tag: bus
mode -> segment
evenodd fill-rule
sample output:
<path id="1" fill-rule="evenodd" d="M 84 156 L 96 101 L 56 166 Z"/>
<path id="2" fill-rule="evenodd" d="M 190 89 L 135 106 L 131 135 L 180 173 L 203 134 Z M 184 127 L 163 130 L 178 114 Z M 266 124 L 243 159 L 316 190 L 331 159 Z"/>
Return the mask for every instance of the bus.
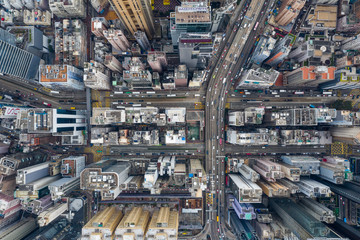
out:
<path id="1" fill-rule="evenodd" d="M 257 22 L 254 28 L 254 30 L 255 32 L 259 24 L 259 22 Z"/>
<path id="2" fill-rule="evenodd" d="M 222 145 L 222 139 L 220 137 L 219 142 L 219 144 Z"/>
<path id="3" fill-rule="evenodd" d="M 326 95 L 332 95 L 332 92 L 330 91 L 323 91 L 323 94 Z"/>
<path id="4" fill-rule="evenodd" d="M 305 92 L 297 91 L 293 93 L 296 95 L 303 95 L 304 93 Z"/>

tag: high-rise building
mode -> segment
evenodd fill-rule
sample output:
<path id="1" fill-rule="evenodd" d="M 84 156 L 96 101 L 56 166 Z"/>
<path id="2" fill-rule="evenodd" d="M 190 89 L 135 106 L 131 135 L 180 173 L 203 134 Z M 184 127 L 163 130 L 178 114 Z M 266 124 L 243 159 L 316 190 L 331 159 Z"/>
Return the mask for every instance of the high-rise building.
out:
<path id="1" fill-rule="evenodd" d="M 60 22 L 55 22 L 55 63 L 60 64 L 66 64 L 73 65 L 76 67 L 82 67 L 87 57 L 87 41 L 85 27 L 84 23 L 78 19 L 73 20 L 71 19 L 64 19 Z"/>
<path id="2" fill-rule="evenodd" d="M 122 31 L 120 30 L 111 29 L 107 30 L 104 30 L 103 33 L 105 37 L 109 42 L 112 46 L 114 48 L 117 50 L 126 51 L 129 49 L 130 45 L 126 37 Z"/>
<path id="3" fill-rule="evenodd" d="M 88 165 L 81 173 L 80 180 L 80 188 L 85 190 L 96 191 L 100 191 L 102 200 L 113 200 L 119 195 L 121 191 L 120 186 L 128 177 L 130 169 L 130 164 L 110 160 L 108 161 L 103 161 L 97 162 L 93 164 Z"/>
<path id="4" fill-rule="evenodd" d="M 360 49 L 360 34 L 359 34 L 355 36 L 347 39 L 342 42 L 342 49 L 345 50 L 356 50 Z"/>
<path id="5" fill-rule="evenodd" d="M 252 55 L 251 60 L 252 62 L 259 65 L 269 57 L 275 45 L 276 41 L 275 39 L 271 37 L 261 36 L 258 42 Z"/>
<path id="6" fill-rule="evenodd" d="M 165 52 L 154 51 L 150 51 L 147 56 L 147 60 L 150 66 L 154 72 L 160 72 L 160 74 L 163 70 L 163 69 L 167 67 L 167 63 L 166 54 Z"/>
<path id="7" fill-rule="evenodd" d="M 49 3 L 50 10 L 51 10 L 53 14 L 60 18 L 74 18 L 79 17 L 84 18 L 86 14 L 84 0 L 50 0 Z"/>
<path id="8" fill-rule="evenodd" d="M 319 86 L 323 89 L 351 89 L 360 88 L 360 74 L 356 71 L 356 67 L 347 67 L 345 68 L 336 70 L 335 73 L 335 79 L 332 81 L 327 82 Z"/>
<path id="9" fill-rule="evenodd" d="M 284 75 L 284 82 L 289 86 L 309 86 L 316 87 L 320 84 L 323 83 L 328 82 L 335 79 L 335 73 L 336 67 L 318 66 L 311 66 L 307 67 L 302 67 L 292 71 L 285 74 Z"/>
<path id="10" fill-rule="evenodd" d="M 150 215 L 149 211 L 145 211 L 140 207 L 133 207 L 132 209 L 126 212 L 124 217 L 123 218 L 120 222 L 115 231 L 115 238 L 118 239 L 124 239 L 133 240 L 137 239 L 140 240 L 145 239 L 145 236 L 147 231 L 147 227 L 150 219 Z"/>
<path id="11" fill-rule="evenodd" d="M 72 178 L 77 177 L 79 177 L 83 169 L 84 171 L 86 158 L 85 156 L 70 156 L 62 159 L 61 171 L 62 177 L 68 177 Z"/>
<path id="12" fill-rule="evenodd" d="M 294 35 L 290 34 L 287 35 L 276 43 L 274 48 L 271 52 L 271 54 L 269 58 L 268 57 L 265 63 L 270 66 L 274 67 L 278 66 L 288 55 L 296 38 Z"/>
<path id="13" fill-rule="evenodd" d="M 108 5 L 109 4 L 108 0 L 92 0 L 90 1 L 92 6 L 97 12 L 101 14 L 102 13 L 103 13 L 105 9 Z"/>
<path id="14" fill-rule="evenodd" d="M 187 87 L 188 81 L 188 70 L 186 66 L 187 65 L 180 65 L 175 69 L 174 78 L 176 86 L 177 87 Z"/>
<path id="15" fill-rule="evenodd" d="M 337 21 L 337 12 L 338 6 L 336 5 L 314 5 L 316 6 L 312 6 L 310 10 L 306 19 L 301 27 L 302 30 L 312 30 L 316 31 L 327 30 L 332 30 L 336 29 Z"/>
<path id="16" fill-rule="evenodd" d="M 283 0 L 278 14 L 275 19 L 276 22 L 280 25 L 285 26 L 292 22 L 298 15 L 299 14 L 299 10 L 301 10 L 305 4 L 306 0 Z"/>
<path id="17" fill-rule="evenodd" d="M 360 142 L 360 127 L 335 127 L 330 129 L 331 133 L 332 136 L 334 141 L 338 141 L 351 144 L 356 144 L 357 146 Z"/>
<path id="18" fill-rule="evenodd" d="M 150 2 L 146 0 L 108 0 L 118 16 L 122 21 L 125 25 L 128 31 L 133 35 L 138 31 L 146 32 L 147 38 L 152 39 L 154 32 L 155 32 L 153 16 L 150 4 Z"/>
<path id="19" fill-rule="evenodd" d="M 136 31 L 134 34 L 134 36 L 135 38 L 142 50 L 146 51 L 147 50 L 152 47 L 151 46 L 150 43 L 145 33 L 145 32 L 140 31 Z"/>
<path id="20" fill-rule="evenodd" d="M 121 72 L 122 70 L 122 65 L 120 61 L 115 58 L 112 54 L 106 54 L 105 57 L 104 61 L 104 65 L 110 69 L 115 72 Z"/>
<path id="21" fill-rule="evenodd" d="M 181 33 L 178 40 L 179 47 L 180 63 L 185 64 L 190 70 L 199 69 L 205 69 L 208 63 L 208 60 L 212 57 L 213 45 L 213 39 L 211 33 Z"/>
<path id="22" fill-rule="evenodd" d="M 86 87 L 97 90 L 110 90 L 111 87 L 110 82 L 110 71 L 102 64 L 98 62 L 91 60 L 90 62 L 86 62 L 84 66 L 84 83 Z"/>
<path id="23" fill-rule="evenodd" d="M 38 69 L 40 62 L 40 58 L 33 54 L 16 46 L 15 40 L 15 36 L 0 28 L 0 73 L 8 75 L 19 78 L 28 79 L 38 79 Z"/>
<path id="24" fill-rule="evenodd" d="M 176 6 L 175 11 L 170 13 L 170 27 L 171 35 L 173 46 L 178 46 L 178 40 L 182 32 L 183 33 L 209 33 L 211 30 L 212 21 L 211 23 L 211 9 L 208 5 L 206 1 L 199 2 L 182 2 L 182 6 Z"/>
<path id="25" fill-rule="evenodd" d="M 279 76 L 279 72 L 274 70 L 275 69 L 266 70 L 262 68 L 257 68 L 259 69 L 253 69 L 245 70 L 244 72 L 239 79 L 239 80 L 236 84 L 236 88 L 239 89 L 262 89 L 271 87 L 275 82 Z"/>
<path id="26" fill-rule="evenodd" d="M 332 56 L 334 53 L 334 49 L 335 45 L 333 41 L 327 40 L 325 36 L 322 37 L 323 40 L 309 36 L 309 39 L 293 50 L 289 54 L 289 58 L 301 63 L 307 61 L 309 66 L 330 65 Z"/>
<path id="27" fill-rule="evenodd" d="M 98 213 L 93 217 L 89 221 L 82 229 L 82 233 L 81 240 L 102 239 L 113 239 L 114 233 L 116 228 L 123 216 L 122 211 L 115 206 L 111 206 L 106 208 Z"/>
<path id="28" fill-rule="evenodd" d="M 107 21 L 104 17 L 95 17 L 91 19 L 91 30 L 94 35 L 98 37 L 104 37 L 104 35 L 103 31 L 108 29 L 109 25 Z"/>
<path id="29" fill-rule="evenodd" d="M 177 239 L 179 223 L 179 213 L 176 211 L 171 211 L 169 207 L 162 207 L 158 210 L 154 211 L 153 215 L 149 224 L 148 229 L 146 236 L 146 239 L 150 240 L 163 239 L 171 240 L 175 240 Z"/>
<path id="30" fill-rule="evenodd" d="M 124 70 L 123 73 L 123 78 L 133 89 L 150 88 L 152 87 L 152 76 L 150 72 L 151 71 L 145 70 L 144 64 L 139 60 L 141 59 L 137 58 L 133 57 L 129 63 L 129 70 Z"/>
<path id="31" fill-rule="evenodd" d="M 66 65 L 40 65 L 39 70 L 39 81 L 43 86 L 51 88 L 67 89 L 84 90 L 83 75 L 83 71 L 80 70 L 72 66 Z"/>

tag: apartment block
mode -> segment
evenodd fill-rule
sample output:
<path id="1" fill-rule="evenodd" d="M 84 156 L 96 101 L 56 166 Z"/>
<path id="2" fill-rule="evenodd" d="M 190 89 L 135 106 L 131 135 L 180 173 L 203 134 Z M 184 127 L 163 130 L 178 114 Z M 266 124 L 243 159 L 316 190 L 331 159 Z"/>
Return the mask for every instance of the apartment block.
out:
<path id="1" fill-rule="evenodd" d="M 187 65 L 177 65 L 179 66 L 175 68 L 174 77 L 175 83 L 177 88 L 178 87 L 187 87 L 188 81 L 188 70 L 186 66 Z"/>
<path id="2" fill-rule="evenodd" d="M 332 81 L 330 81 L 320 85 L 321 89 L 355 89 L 360 87 L 360 74 L 357 70 L 356 67 L 344 67 L 346 68 L 339 69 L 335 71 L 335 79 Z"/>
<path id="3" fill-rule="evenodd" d="M 151 48 L 151 45 L 149 41 L 147 36 L 146 36 L 145 32 L 141 31 L 136 31 L 134 34 L 134 36 L 137 42 L 143 51 L 146 51 Z"/>
<path id="4" fill-rule="evenodd" d="M 356 36 L 343 40 L 342 45 L 342 50 L 356 50 L 360 49 L 360 34 L 357 34 Z"/>
<path id="5" fill-rule="evenodd" d="M 161 238 L 171 240 L 175 240 L 177 239 L 179 223 L 179 213 L 176 211 L 171 211 L 169 207 L 161 207 L 160 210 L 155 210 L 152 216 L 151 220 L 149 224 L 148 229 L 146 236 L 146 239 L 151 240 L 155 240 Z"/>
<path id="6" fill-rule="evenodd" d="M 130 44 L 127 39 L 123 32 L 121 30 L 111 29 L 113 28 L 107 30 L 103 30 L 103 33 L 105 37 L 109 42 L 112 46 L 114 48 L 117 50 L 122 51 L 126 51 L 129 49 L 130 45 Z"/>
<path id="7" fill-rule="evenodd" d="M 285 26 L 292 22 L 299 14 L 300 10 L 304 7 L 306 1 L 304 0 L 283 0 L 278 14 L 275 19 L 276 22 L 280 25 Z"/>
<path id="8" fill-rule="evenodd" d="M 105 18 L 103 17 L 95 17 L 91 19 L 91 30 L 94 35 L 98 37 L 104 37 L 103 31 L 108 29 L 109 25 L 109 24 Z"/>
<path id="9" fill-rule="evenodd" d="M 84 18 L 86 14 L 86 10 L 84 0 L 49 0 L 49 5 L 51 12 L 60 18 L 78 18 L 76 17 Z"/>
<path id="10" fill-rule="evenodd" d="M 312 6 L 304 22 L 304 26 L 301 26 L 301 29 L 306 31 L 311 30 L 315 31 L 326 30 L 332 30 L 336 29 L 337 21 L 337 10 L 338 6 L 336 5 L 314 5 L 316 6 Z"/>
<path id="11" fill-rule="evenodd" d="M 228 129 L 227 132 L 227 139 L 226 141 L 231 144 L 244 145 L 277 145 L 279 136 L 276 130 L 270 130 L 261 128 L 257 128 L 255 131 L 251 132 L 240 132 L 232 129 Z"/>
<path id="12" fill-rule="evenodd" d="M 90 62 L 86 62 L 84 65 L 84 85 L 92 89 L 99 90 L 109 90 L 111 89 L 110 80 L 110 71 L 102 64 L 98 62 L 91 60 Z"/>
<path id="13" fill-rule="evenodd" d="M 119 224 L 116 228 L 115 233 L 115 239 L 131 239 L 144 240 L 148 229 L 148 226 L 150 218 L 150 212 L 142 209 L 141 207 L 133 207 L 132 209 L 127 211 Z"/>
<path id="14" fill-rule="evenodd" d="M 332 142 L 332 137 L 329 131 L 306 130 L 305 130 L 282 130 L 280 131 L 281 139 L 281 144 L 286 145 L 320 145 L 331 144 Z"/>
<path id="15" fill-rule="evenodd" d="M 150 4 L 150 2 L 145 0 L 109 0 L 110 4 L 115 11 L 118 16 L 122 21 L 130 34 L 135 35 L 135 32 L 140 31 L 145 32 L 148 38 L 151 40 L 155 31 L 154 28 L 154 23 L 153 16 Z"/>
<path id="16" fill-rule="evenodd" d="M 109 4 L 108 0 L 91 0 L 90 2 L 92 6 L 98 13 L 102 14 L 108 6 Z"/>
<path id="17" fill-rule="evenodd" d="M 314 108 L 297 108 L 295 109 L 291 109 L 281 110 L 274 112 L 271 113 L 271 118 L 270 122 L 274 124 L 276 126 L 316 126 L 318 123 L 318 109 Z"/>
<path id="18" fill-rule="evenodd" d="M 295 35 L 289 34 L 283 38 L 277 41 L 270 55 L 267 59 L 265 63 L 273 67 L 277 67 L 288 55 L 289 54 L 294 43 L 296 39 Z"/>
<path id="19" fill-rule="evenodd" d="M 249 107 L 242 111 L 235 111 L 229 112 L 228 117 L 229 126 L 242 126 L 250 124 L 261 124 L 263 120 L 263 117 L 265 113 L 265 109 L 263 108 Z"/>
<path id="20" fill-rule="evenodd" d="M 104 61 L 104 65 L 111 70 L 115 72 L 122 72 L 123 69 L 122 66 L 121 62 L 116 58 L 112 55 L 110 54 L 106 54 L 105 57 Z"/>
<path id="21" fill-rule="evenodd" d="M 50 26 L 51 24 L 51 15 L 50 11 L 45 10 L 43 11 L 39 9 L 35 9 L 31 10 L 24 9 L 23 12 L 23 18 L 24 24 L 29 25 L 37 25 Z"/>
<path id="22" fill-rule="evenodd" d="M 116 228 L 123 217 L 122 211 L 115 206 L 111 206 L 104 209 L 100 211 L 85 224 L 82 229 L 82 233 L 81 240 L 88 240 L 92 239 L 101 237 L 103 239 L 113 239 Z"/>
<path id="23" fill-rule="evenodd" d="M 87 53 L 87 43 L 85 31 L 85 27 L 84 23 L 80 20 L 76 19 L 75 20 L 69 19 L 63 19 L 62 22 L 55 22 L 55 62 L 59 64 L 67 64 L 72 65 L 78 67 L 82 67 L 86 59 Z"/>
<path id="24" fill-rule="evenodd" d="M 154 72 L 158 72 L 161 73 L 167 66 L 166 52 L 154 51 L 149 51 L 147 55 L 147 60 L 150 66 Z"/>
<path id="25" fill-rule="evenodd" d="M 123 78 L 133 89 L 150 88 L 152 87 L 152 76 L 150 72 L 151 71 L 146 70 L 144 65 L 140 60 L 139 58 L 135 58 L 133 57 L 129 62 L 129 70 L 124 70 L 123 73 Z M 123 65 L 124 67 L 124 62 Z"/>

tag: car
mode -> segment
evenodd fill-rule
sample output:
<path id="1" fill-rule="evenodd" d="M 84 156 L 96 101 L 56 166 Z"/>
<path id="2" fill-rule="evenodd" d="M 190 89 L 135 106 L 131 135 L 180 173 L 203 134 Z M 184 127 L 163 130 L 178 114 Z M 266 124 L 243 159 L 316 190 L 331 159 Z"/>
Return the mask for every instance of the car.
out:
<path id="1" fill-rule="evenodd" d="M 251 153 L 246 153 L 246 155 L 251 155 Z"/>
<path id="2" fill-rule="evenodd" d="M 225 93 L 226 94 L 229 92 L 226 90 Z"/>
<path id="3" fill-rule="evenodd" d="M 42 102 L 42 104 L 47 106 L 49 107 L 53 106 L 51 104 L 46 102 Z"/>

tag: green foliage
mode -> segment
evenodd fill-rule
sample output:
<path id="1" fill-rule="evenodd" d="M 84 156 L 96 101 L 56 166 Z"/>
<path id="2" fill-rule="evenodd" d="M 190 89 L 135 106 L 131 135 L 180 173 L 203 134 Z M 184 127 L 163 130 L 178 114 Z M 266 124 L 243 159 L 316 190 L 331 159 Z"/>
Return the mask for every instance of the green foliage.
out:
<path id="1" fill-rule="evenodd" d="M 331 108 L 334 108 L 338 110 L 352 110 L 353 106 L 352 108 L 352 102 L 350 101 L 339 100 L 341 99 L 337 100 L 330 105 Z"/>

